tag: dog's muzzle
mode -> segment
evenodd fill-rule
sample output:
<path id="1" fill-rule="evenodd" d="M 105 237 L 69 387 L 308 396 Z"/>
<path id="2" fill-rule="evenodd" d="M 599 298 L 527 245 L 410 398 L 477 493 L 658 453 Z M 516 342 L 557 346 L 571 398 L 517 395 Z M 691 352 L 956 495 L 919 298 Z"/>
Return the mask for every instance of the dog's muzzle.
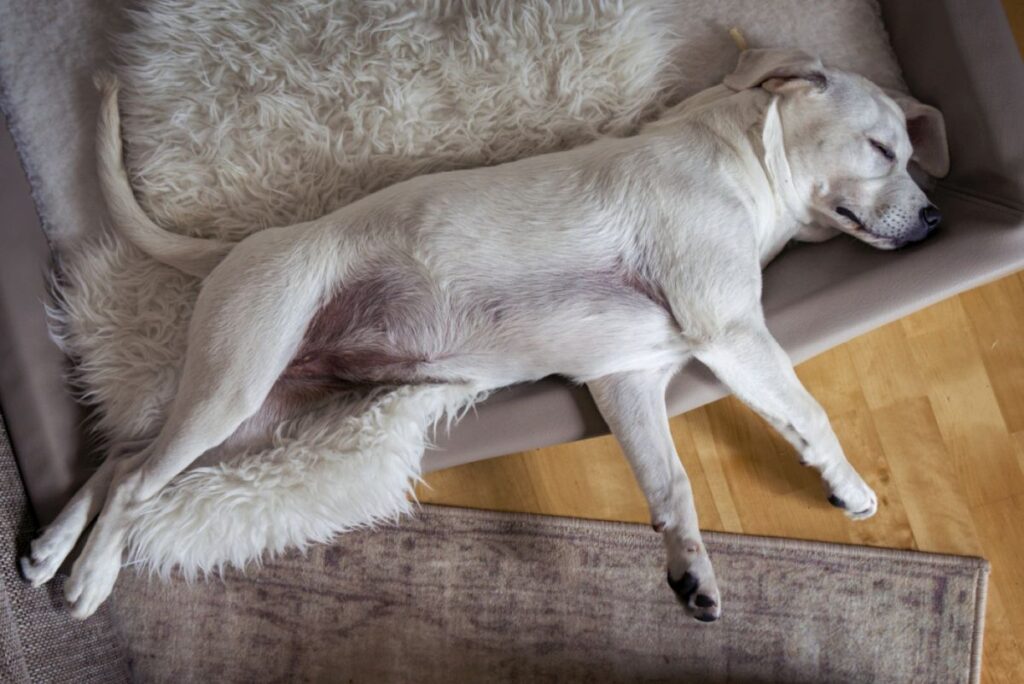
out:
<path id="1" fill-rule="evenodd" d="M 935 205 L 928 204 L 919 211 L 917 224 L 911 229 L 898 236 L 890 237 L 874 232 L 851 210 L 841 205 L 835 209 L 836 214 L 855 224 L 861 231 L 876 237 L 890 240 L 893 248 L 899 248 L 923 240 L 937 228 L 941 221 L 941 213 Z"/>

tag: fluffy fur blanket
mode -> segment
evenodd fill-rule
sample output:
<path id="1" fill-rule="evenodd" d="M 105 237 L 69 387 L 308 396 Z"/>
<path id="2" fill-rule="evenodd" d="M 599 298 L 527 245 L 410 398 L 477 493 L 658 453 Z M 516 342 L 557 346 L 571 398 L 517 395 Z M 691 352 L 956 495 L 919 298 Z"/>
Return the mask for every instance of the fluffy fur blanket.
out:
<path id="1" fill-rule="evenodd" d="M 237 240 L 261 228 L 312 219 L 396 181 L 429 171 L 492 164 L 579 144 L 601 135 L 625 135 L 669 103 L 719 80 L 736 59 L 726 22 L 713 22 L 715 10 L 664 0 L 625 3 L 596 0 L 391 0 L 275 2 L 271 0 L 152 0 L 131 14 L 132 29 L 117 38 L 127 159 L 135 190 L 150 216 L 170 230 Z M 189 576 L 330 537 L 343 530 L 396 516 L 409 509 L 409 482 L 416 479 L 429 428 L 444 416 L 453 417 L 475 399 L 451 387 L 412 387 L 340 400 L 280 427 L 270 445 L 236 454 L 221 454 L 190 469 L 148 504 L 129 535 L 133 558 L 164 574 L 177 565 Z M 159 429 L 183 361 L 186 329 L 200 282 L 155 262 L 108 234 L 65 258 L 52 314 L 55 336 L 77 364 L 73 380 L 83 399 L 96 407 L 96 428 L 111 444 L 148 439 Z M 866 0 L 829 3 L 779 2 L 766 11 L 758 0 L 737 0 L 745 30 L 753 45 L 795 44 L 892 87 L 901 85 L 873 2 Z M 772 25 L 804 27 L 802 41 L 772 36 Z M 820 16 L 807 25 L 809 4 Z M 865 63 L 865 48 L 882 58 Z"/>

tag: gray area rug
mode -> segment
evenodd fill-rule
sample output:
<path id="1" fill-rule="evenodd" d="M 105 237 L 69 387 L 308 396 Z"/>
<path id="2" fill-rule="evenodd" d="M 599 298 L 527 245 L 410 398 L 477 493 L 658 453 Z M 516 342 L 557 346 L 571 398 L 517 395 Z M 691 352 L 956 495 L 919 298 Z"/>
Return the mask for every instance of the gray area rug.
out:
<path id="1" fill-rule="evenodd" d="M 114 618 L 126 640 L 137 681 L 307 682 L 537 682 L 674 681 L 733 682 L 972 682 L 978 679 L 988 563 L 982 559 L 714 533 L 706 535 L 723 593 L 724 615 L 718 623 L 701 624 L 684 615 L 664 581 L 660 538 L 646 526 L 429 506 L 396 527 L 346 534 L 334 545 L 268 563 L 261 568 L 191 585 L 123 573 L 114 595 Z"/>

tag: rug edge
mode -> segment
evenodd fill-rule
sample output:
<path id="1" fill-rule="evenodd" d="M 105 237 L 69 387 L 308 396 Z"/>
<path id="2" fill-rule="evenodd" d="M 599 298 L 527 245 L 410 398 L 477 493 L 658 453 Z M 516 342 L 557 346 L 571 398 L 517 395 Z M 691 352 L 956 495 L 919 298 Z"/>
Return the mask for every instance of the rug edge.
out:
<path id="1" fill-rule="evenodd" d="M 989 560 L 979 556 L 865 545 L 849 543 L 799 539 L 775 536 L 708 530 L 702 530 L 702 534 L 715 545 L 739 539 L 750 540 L 759 544 L 770 543 L 774 546 L 781 544 L 782 548 L 805 551 L 826 549 L 831 553 L 846 557 L 870 557 L 885 556 L 890 559 L 924 561 L 934 566 L 958 567 L 971 570 L 975 573 L 983 573 L 986 578 L 990 570 Z M 414 510 L 452 517 L 463 517 L 476 514 L 491 514 L 524 522 L 557 521 L 570 527 L 603 527 L 619 536 L 626 532 L 649 531 L 649 526 L 639 523 L 549 514 L 511 511 L 432 503 L 418 503 Z"/>
<path id="2" fill-rule="evenodd" d="M 975 617 L 974 624 L 975 628 L 971 646 L 972 650 L 969 673 L 969 680 L 972 684 L 976 684 L 980 682 L 984 648 L 984 637 L 987 603 L 988 581 L 991 571 L 991 564 L 983 558 L 979 567 L 975 597 Z"/>

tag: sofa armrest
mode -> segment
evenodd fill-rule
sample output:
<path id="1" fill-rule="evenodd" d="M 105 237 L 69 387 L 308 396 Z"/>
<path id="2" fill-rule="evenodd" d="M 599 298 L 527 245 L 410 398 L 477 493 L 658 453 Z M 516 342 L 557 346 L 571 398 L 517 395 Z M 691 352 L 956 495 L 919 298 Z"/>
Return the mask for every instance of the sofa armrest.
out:
<path id="1" fill-rule="evenodd" d="M 952 173 L 941 182 L 946 187 L 1019 210 L 1024 209 L 1024 138 L 1021 134 L 1021 123 L 1024 119 L 1024 65 L 1000 0 L 880 0 L 882 14 L 905 79 L 915 96 L 943 111 L 949 136 Z"/>

